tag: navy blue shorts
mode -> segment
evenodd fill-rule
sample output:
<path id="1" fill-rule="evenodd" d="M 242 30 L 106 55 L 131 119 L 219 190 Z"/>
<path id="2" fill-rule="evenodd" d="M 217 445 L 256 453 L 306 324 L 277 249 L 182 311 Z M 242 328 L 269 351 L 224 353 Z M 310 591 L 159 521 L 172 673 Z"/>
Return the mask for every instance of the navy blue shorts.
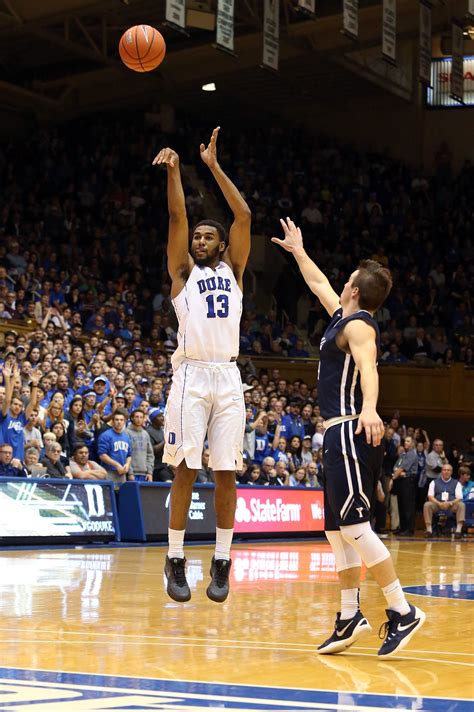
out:
<path id="1" fill-rule="evenodd" d="M 357 427 L 357 419 L 329 427 L 324 436 L 323 447 L 325 521 L 325 529 L 329 531 L 337 530 L 341 527 L 363 522 L 370 521 L 372 505 L 374 501 L 377 483 L 380 473 L 383 456 L 382 444 L 376 447 L 366 442 L 365 431 L 358 435 L 354 434 Z"/>

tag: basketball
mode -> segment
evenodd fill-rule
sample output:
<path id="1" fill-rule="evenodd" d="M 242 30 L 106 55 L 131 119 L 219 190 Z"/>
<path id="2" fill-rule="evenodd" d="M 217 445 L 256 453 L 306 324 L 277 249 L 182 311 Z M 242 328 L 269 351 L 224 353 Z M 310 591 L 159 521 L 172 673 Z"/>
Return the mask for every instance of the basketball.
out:
<path id="1" fill-rule="evenodd" d="M 166 45 L 163 37 L 159 31 L 148 25 L 136 25 L 126 30 L 122 36 L 119 43 L 119 50 L 120 56 L 124 64 L 130 69 L 137 72 L 148 72 L 157 68 L 162 62 L 165 56 L 166 50 Z"/>

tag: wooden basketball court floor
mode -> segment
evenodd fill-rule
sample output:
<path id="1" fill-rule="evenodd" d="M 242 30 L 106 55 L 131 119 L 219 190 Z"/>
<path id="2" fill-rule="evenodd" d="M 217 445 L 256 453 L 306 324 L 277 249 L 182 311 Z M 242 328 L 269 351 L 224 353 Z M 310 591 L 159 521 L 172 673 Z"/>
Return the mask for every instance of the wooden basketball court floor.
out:
<path id="1" fill-rule="evenodd" d="M 473 711 L 473 648 L 474 548 L 467 542 L 389 541 L 403 586 L 408 588 L 409 598 L 427 612 L 426 625 L 397 659 L 381 660 L 375 656 L 380 643 L 376 632 L 385 619 L 383 598 L 369 576 L 362 583 L 363 609 L 375 631 L 344 654 L 321 657 L 313 650 L 332 630 L 339 599 L 333 558 L 328 545 L 319 540 L 302 543 L 238 544 L 233 549 L 232 592 L 226 604 L 213 604 L 205 595 L 212 547 L 188 546 L 188 574 L 193 596 L 188 604 L 173 603 L 164 592 L 162 569 L 166 548 L 156 547 L 0 551 L 0 709 L 34 712 L 92 712 L 96 710 L 195 710 L 207 709 L 260 710 L 378 710 L 387 709 Z"/>

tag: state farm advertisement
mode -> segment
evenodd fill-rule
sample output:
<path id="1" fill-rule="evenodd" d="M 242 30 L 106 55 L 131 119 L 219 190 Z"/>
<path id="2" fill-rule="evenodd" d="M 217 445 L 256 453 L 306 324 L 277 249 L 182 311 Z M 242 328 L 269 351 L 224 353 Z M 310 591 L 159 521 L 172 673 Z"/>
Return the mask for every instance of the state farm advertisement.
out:
<path id="1" fill-rule="evenodd" d="M 261 534 L 268 533 L 285 533 L 320 532 L 324 531 L 324 519 L 323 490 L 297 488 L 239 487 L 237 491 L 237 504 L 234 530 L 236 534 L 240 533 L 244 534 L 249 533 Z"/>

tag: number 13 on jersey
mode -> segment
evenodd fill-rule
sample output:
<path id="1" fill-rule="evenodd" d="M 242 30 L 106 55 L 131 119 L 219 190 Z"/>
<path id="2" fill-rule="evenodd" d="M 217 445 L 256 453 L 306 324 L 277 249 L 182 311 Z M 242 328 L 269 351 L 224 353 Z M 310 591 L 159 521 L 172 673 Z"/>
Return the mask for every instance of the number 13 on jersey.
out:
<path id="1" fill-rule="evenodd" d="M 212 294 L 206 297 L 206 301 L 208 306 L 207 318 L 227 318 L 229 314 L 229 302 L 227 294 L 221 294 L 216 297 Z"/>

